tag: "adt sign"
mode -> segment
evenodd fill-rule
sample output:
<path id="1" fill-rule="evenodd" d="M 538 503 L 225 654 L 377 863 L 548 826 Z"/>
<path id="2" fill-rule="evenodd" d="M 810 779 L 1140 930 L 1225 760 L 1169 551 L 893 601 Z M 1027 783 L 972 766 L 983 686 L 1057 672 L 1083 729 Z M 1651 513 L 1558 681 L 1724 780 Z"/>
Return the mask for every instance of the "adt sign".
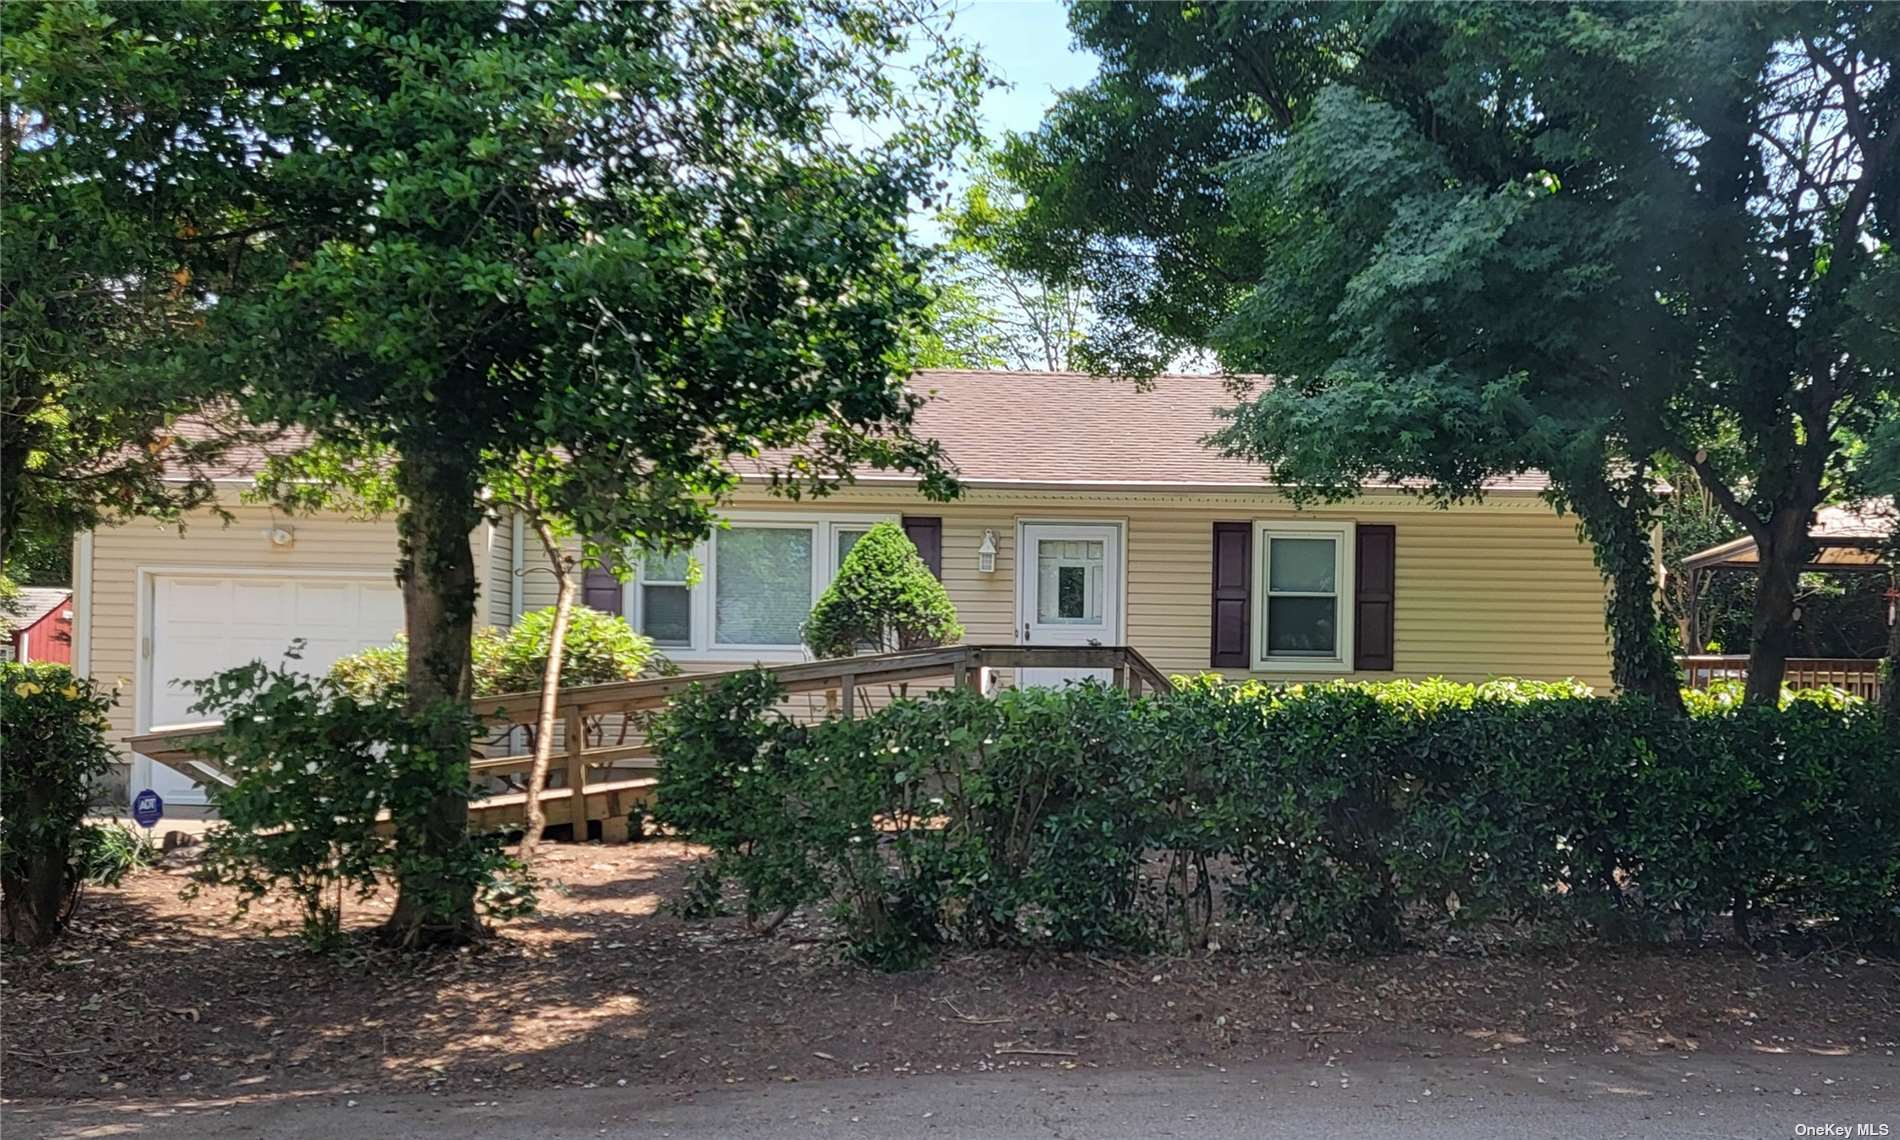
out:
<path id="1" fill-rule="evenodd" d="M 150 829 L 161 819 L 163 810 L 163 801 L 157 793 L 149 788 L 138 793 L 132 803 L 132 814 L 135 821 L 142 827 Z"/>

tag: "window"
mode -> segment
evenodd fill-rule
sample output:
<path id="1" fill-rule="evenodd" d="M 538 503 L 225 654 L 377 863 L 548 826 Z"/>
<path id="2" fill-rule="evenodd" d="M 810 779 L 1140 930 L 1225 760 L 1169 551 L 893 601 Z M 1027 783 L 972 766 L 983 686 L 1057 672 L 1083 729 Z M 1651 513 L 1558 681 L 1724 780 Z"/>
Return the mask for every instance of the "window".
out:
<path id="1" fill-rule="evenodd" d="M 690 558 L 686 551 L 671 555 L 648 554 L 642 561 L 639 573 L 639 603 L 637 609 L 641 630 L 658 645 L 664 647 L 689 647 L 691 643 L 691 589 L 689 583 Z"/>
<path id="2" fill-rule="evenodd" d="M 1038 588 L 1036 592 L 1037 622 L 1047 624 L 1098 624 L 1102 623 L 1106 567 L 1103 541 L 1097 540 L 1040 539 L 1037 544 Z"/>
<path id="3" fill-rule="evenodd" d="M 1276 522 L 1257 525 L 1256 548 L 1261 600 L 1257 609 L 1256 668 L 1271 670 L 1311 668 L 1335 669 L 1344 664 L 1350 641 L 1350 524 Z"/>
<path id="4" fill-rule="evenodd" d="M 858 540 L 868 533 L 868 527 L 833 525 L 835 551 L 834 576 L 836 568 L 841 568 L 845 559 Z"/>
<path id="5" fill-rule="evenodd" d="M 813 559 L 814 526 L 735 526 L 714 535 L 714 643 L 724 646 L 798 646 L 800 629 L 814 602 Z"/>
<path id="6" fill-rule="evenodd" d="M 854 544 L 881 518 L 874 516 L 832 518 L 784 513 L 732 515 L 727 525 L 688 554 L 644 556 L 628 593 L 634 626 L 676 657 L 714 660 L 801 659 L 801 630 L 819 593 L 828 585 Z M 694 558 L 703 570 L 695 583 L 687 573 Z"/>

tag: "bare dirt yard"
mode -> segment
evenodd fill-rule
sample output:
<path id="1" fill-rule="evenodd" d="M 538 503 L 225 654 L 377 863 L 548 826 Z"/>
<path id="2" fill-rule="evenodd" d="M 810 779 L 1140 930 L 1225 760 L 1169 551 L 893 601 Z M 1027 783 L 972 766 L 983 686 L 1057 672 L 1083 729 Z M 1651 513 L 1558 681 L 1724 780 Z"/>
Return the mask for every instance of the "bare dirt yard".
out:
<path id="1" fill-rule="evenodd" d="M 1047 1068 L 1217 1068 L 1262 1060 L 1373 1061 L 1396 1058 L 1688 1052 L 1893 1056 L 1900 1047 L 1900 964 L 1845 955 L 1768 956 L 1737 949 L 1650 951 L 1591 946 L 1482 952 L 1472 945 L 1360 960 L 1231 953 L 1143 957 L 959 953 L 912 973 L 884 974 L 840 961 L 817 929 L 794 918 L 770 938 L 751 937 L 737 918 L 688 923 L 662 910 L 696 852 L 674 842 L 552 846 L 540 866 L 552 884 L 538 917 L 506 923 L 484 945 L 451 955 L 407 959 L 367 950 L 328 957 L 309 954 L 289 935 L 296 918 L 288 908 L 263 907 L 234 923 L 231 895 L 217 890 L 183 900 L 187 867 L 140 872 L 119 889 L 90 891 L 70 936 L 54 951 L 4 961 L 5 1087 L 8 1098 L 169 1097 L 336 1091 L 473 1093 L 554 1086 L 669 1085 L 684 1089 L 836 1077 Z M 357 926 L 378 922 L 389 898 L 352 908 Z"/>

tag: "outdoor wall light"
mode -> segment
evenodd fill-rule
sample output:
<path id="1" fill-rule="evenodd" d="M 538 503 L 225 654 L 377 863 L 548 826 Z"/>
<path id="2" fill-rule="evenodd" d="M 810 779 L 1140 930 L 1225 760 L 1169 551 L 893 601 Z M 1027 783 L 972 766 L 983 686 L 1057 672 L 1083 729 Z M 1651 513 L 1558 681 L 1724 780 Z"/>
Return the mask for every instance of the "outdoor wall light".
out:
<path id="1" fill-rule="evenodd" d="M 266 532 L 269 541 L 274 547 L 287 548 L 293 545 L 295 540 L 295 533 L 293 528 L 285 527 L 273 527 Z"/>
<path id="2" fill-rule="evenodd" d="M 986 529 L 978 550 L 978 568 L 981 573 L 987 574 L 995 572 L 997 548 L 996 535 L 994 531 Z"/>

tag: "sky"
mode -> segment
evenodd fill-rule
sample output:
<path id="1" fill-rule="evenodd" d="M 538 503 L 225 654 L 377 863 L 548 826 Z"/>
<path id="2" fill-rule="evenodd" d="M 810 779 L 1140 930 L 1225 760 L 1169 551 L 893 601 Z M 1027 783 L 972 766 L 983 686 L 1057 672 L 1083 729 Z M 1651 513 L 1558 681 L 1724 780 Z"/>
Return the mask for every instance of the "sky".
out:
<path id="1" fill-rule="evenodd" d="M 951 33 L 974 43 L 991 68 L 1012 86 L 988 93 L 981 108 L 987 133 L 992 140 L 1000 140 L 1007 131 L 1033 131 L 1059 91 L 1084 85 L 1097 73 L 1094 56 L 1072 49 L 1066 7 L 1055 0 L 961 0 L 956 9 Z"/>

